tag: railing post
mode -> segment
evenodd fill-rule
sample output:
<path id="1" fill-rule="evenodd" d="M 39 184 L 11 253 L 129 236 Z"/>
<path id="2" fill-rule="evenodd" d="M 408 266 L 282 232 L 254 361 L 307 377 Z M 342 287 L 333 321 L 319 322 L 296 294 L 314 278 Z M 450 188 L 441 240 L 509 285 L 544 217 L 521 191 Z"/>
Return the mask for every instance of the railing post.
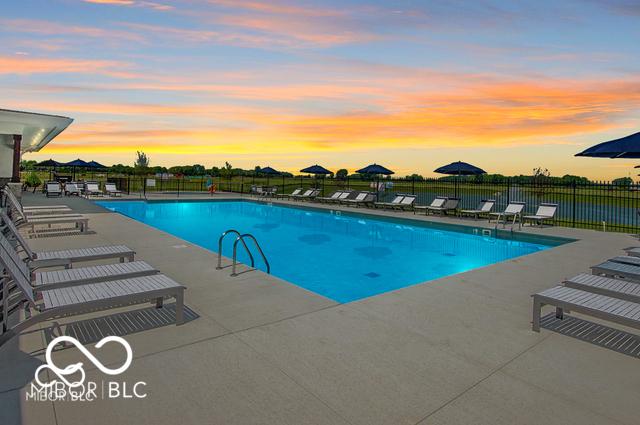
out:
<path id="1" fill-rule="evenodd" d="M 572 188 L 572 227 L 576 228 L 576 216 L 577 206 L 576 201 L 577 203 L 576 192 L 576 181 L 573 181 Z"/>
<path id="2" fill-rule="evenodd" d="M 415 195 L 415 176 L 412 175 L 412 195 Z"/>

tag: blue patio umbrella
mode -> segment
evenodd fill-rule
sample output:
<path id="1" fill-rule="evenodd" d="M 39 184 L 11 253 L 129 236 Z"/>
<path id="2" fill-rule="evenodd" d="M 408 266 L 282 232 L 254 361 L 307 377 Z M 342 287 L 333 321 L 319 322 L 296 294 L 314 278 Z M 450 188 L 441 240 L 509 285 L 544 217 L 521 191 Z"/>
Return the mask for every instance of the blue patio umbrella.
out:
<path id="1" fill-rule="evenodd" d="M 437 168 L 434 172 L 442 174 L 453 175 L 476 175 L 485 174 L 486 172 L 480 168 L 465 162 L 459 161 Z"/>
<path id="2" fill-rule="evenodd" d="M 262 168 L 259 171 L 260 173 L 268 175 L 267 176 L 267 187 L 269 184 L 269 179 L 270 175 L 281 175 L 282 173 L 276 170 L 269 166 Z"/>
<path id="3" fill-rule="evenodd" d="M 317 189 L 318 185 L 317 180 L 317 175 L 328 175 L 333 173 L 329 170 L 317 164 L 314 165 L 310 166 L 301 170 L 300 171 L 300 172 L 305 173 L 314 174 L 314 185 Z M 324 191 L 324 179 L 323 181 L 323 193 Z"/>
<path id="4" fill-rule="evenodd" d="M 381 175 L 390 175 L 395 173 L 383 166 L 374 163 L 356 171 L 356 173 L 362 174 Z"/>
<path id="5" fill-rule="evenodd" d="M 54 178 L 53 177 L 52 174 L 54 169 L 60 166 L 64 165 L 65 164 L 59 162 L 52 159 L 49 159 L 36 164 L 37 167 L 50 167 L 50 179 Z"/>
<path id="6" fill-rule="evenodd" d="M 579 153 L 574 156 L 587 157 L 606 158 L 615 159 L 619 158 L 624 159 L 635 159 L 640 158 L 640 132 L 638 132 L 628 136 L 595 145 Z"/>
<path id="7" fill-rule="evenodd" d="M 75 180 L 75 175 L 76 169 L 77 167 L 82 168 L 90 168 L 90 167 L 89 163 L 84 161 L 80 159 L 77 159 L 64 164 L 63 165 L 65 166 L 72 167 L 73 173 L 73 180 Z"/>
<path id="8" fill-rule="evenodd" d="M 476 175 L 485 174 L 486 172 L 478 167 L 472 165 L 468 163 L 460 161 L 459 161 L 437 168 L 434 172 L 441 174 L 454 175 L 458 176 L 463 175 Z M 458 177 L 456 177 L 454 187 L 454 196 L 458 196 Z"/>
<path id="9" fill-rule="evenodd" d="M 89 168 L 104 169 L 108 168 L 108 167 L 104 165 L 92 160 L 87 163 L 89 167 Z"/>
<path id="10" fill-rule="evenodd" d="M 333 173 L 329 170 L 321 166 L 316 164 L 301 170 L 299 172 L 306 173 L 317 175 L 328 175 Z"/>
<path id="11" fill-rule="evenodd" d="M 376 201 L 379 201 L 379 175 L 390 175 L 395 173 L 383 166 L 374 163 L 356 171 L 357 173 L 362 174 L 375 175 L 377 176 L 376 183 Z"/>

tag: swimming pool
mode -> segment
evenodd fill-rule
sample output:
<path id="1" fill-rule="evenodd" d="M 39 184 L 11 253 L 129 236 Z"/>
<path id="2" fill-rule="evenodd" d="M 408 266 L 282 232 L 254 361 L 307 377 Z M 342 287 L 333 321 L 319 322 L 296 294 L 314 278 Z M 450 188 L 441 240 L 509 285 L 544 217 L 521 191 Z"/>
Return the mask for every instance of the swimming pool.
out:
<path id="1" fill-rule="evenodd" d="M 310 208 L 299 208 L 261 202 L 220 200 L 216 201 L 152 201 L 99 201 L 97 204 L 164 231 L 197 245 L 217 252 L 219 235 L 229 229 L 236 229 L 242 233 L 251 233 L 258 239 L 271 265 L 271 274 L 338 302 L 348 302 L 544 250 L 568 241 L 555 238 L 531 238 L 522 240 L 488 237 L 475 233 L 472 227 L 446 225 L 402 219 L 389 219 L 354 213 L 342 213 Z M 234 237 L 228 235 L 223 246 L 223 254 L 231 258 Z M 239 260 L 248 263 L 248 256 L 239 248 Z M 255 255 L 257 268 L 265 270 L 259 255 Z"/>

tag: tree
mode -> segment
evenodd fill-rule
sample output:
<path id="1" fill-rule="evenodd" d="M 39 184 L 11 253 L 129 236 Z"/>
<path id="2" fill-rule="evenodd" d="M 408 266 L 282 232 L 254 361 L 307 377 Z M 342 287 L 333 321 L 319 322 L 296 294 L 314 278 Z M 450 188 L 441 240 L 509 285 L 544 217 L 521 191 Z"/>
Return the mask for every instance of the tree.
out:
<path id="1" fill-rule="evenodd" d="M 613 179 L 612 184 L 618 186 L 622 186 L 627 187 L 632 185 L 633 181 L 630 177 L 623 177 L 621 178 Z"/>
<path id="2" fill-rule="evenodd" d="M 422 175 L 416 174 L 415 173 L 407 177 L 408 179 L 414 181 L 424 181 L 424 177 Z"/>
<path id="3" fill-rule="evenodd" d="M 136 159 L 134 165 L 135 170 L 137 174 L 142 175 L 148 174 L 149 170 L 149 165 L 150 161 L 148 157 L 144 152 L 140 151 L 136 151 Z"/>
<path id="4" fill-rule="evenodd" d="M 346 169 L 340 169 L 336 172 L 335 177 L 339 180 L 346 180 L 346 179 L 348 175 L 348 170 Z"/>
<path id="5" fill-rule="evenodd" d="M 144 168 L 149 167 L 149 163 L 150 163 L 148 156 L 142 151 L 136 151 L 136 159 L 134 165 L 136 167 Z"/>

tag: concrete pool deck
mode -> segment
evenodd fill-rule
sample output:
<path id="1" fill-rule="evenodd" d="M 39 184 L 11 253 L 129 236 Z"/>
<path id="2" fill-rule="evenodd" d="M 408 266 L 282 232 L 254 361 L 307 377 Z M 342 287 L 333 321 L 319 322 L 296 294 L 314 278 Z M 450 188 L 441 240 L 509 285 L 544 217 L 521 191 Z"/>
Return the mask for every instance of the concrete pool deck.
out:
<path id="1" fill-rule="evenodd" d="M 83 199 L 25 195 L 24 204 L 66 204 L 90 217 L 91 235 L 31 238 L 33 248 L 44 249 L 123 243 L 136 250 L 138 259 L 145 260 L 188 288 L 185 294 L 190 320 L 178 328 L 145 305 L 63 320 L 89 341 L 97 342 L 106 325 L 105 315 L 130 343 L 135 356 L 131 367 L 117 379 L 128 382 L 145 381 L 148 395 L 145 399 L 119 399 L 88 402 L 54 402 L 26 401 L 24 395 L 37 367 L 43 363 L 50 324 L 44 324 L 0 347 L 0 424 L 118 424 L 122 423 L 305 424 L 636 424 L 640 415 L 640 359 L 545 329 L 538 334 L 531 331 L 531 294 L 554 285 L 596 263 L 619 254 L 622 248 L 640 244 L 630 235 L 555 227 L 523 228 L 523 232 L 580 239 L 563 246 L 346 304 L 339 304 L 262 272 L 249 272 L 233 279 L 228 268 L 216 270 L 216 256 L 211 252 L 126 217 L 105 210 Z M 57 352 L 61 364 L 84 361 L 88 379 L 100 380 L 105 378 L 75 347 Z M 121 365 L 122 351 L 106 346 L 100 350 L 91 349 L 104 364 Z M 431 217 L 427 219 L 490 228 L 485 221 Z M 357 212 L 424 219 L 409 213 L 361 209 Z M 180 199 L 211 197 L 180 195 Z M 153 199 L 174 198 L 154 194 Z M 215 199 L 239 196 L 215 195 Z"/>

